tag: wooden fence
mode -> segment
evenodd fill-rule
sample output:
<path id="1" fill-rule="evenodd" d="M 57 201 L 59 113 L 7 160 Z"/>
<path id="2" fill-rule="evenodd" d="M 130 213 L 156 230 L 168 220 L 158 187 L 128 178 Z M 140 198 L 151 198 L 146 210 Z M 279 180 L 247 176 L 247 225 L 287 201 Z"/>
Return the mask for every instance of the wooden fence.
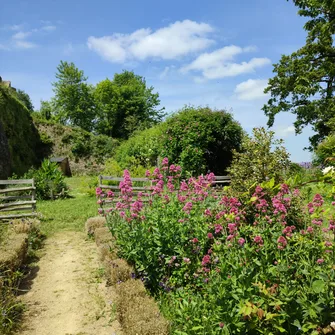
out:
<path id="1" fill-rule="evenodd" d="M 112 190 L 116 197 L 109 198 L 103 197 L 105 198 L 99 197 L 101 201 L 100 204 L 100 208 L 103 209 L 104 205 L 110 203 L 116 202 L 120 200 L 119 195 L 120 197 L 120 192 L 119 183 L 125 179 L 123 177 L 105 176 L 99 175 L 99 186 L 103 191 Z M 142 201 L 147 201 L 151 198 L 147 196 L 152 193 L 152 181 L 147 178 L 131 178 L 132 184 L 133 195 L 136 196 L 139 191 L 147 195 Z M 215 180 L 212 182 L 212 186 L 218 189 L 230 184 L 230 176 L 215 176 Z M 118 185 L 107 185 L 103 182 L 114 182 Z M 141 184 L 141 186 L 138 185 Z"/>
<path id="2" fill-rule="evenodd" d="M 0 221 L 3 221 L 18 218 L 29 217 L 37 215 L 36 210 L 36 189 L 34 183 L 34 179 L 23 179 L 21 180 L 0 180 Z M 16 213 L 3 215 L 6 212 L 14 212 Z"/>

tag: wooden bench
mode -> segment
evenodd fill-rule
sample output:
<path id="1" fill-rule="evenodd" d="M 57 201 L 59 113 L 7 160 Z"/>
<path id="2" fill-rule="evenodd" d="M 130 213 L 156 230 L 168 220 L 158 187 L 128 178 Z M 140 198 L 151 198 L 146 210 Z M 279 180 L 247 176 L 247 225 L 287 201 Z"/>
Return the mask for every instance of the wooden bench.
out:
<path id="1" fill-rule="evenodd" d="M 4 221 L 19 218 L 36 216 L 36 189 L 34 183 L 34 179 L 23 179 L 21 180 L 0 180 L 0 221 Z M 5 212 L 16 212 L 13 214 L 8 214 L 4 215 Z M 29 213 L 23 213 L 21 212 L 28 212 Z"/>

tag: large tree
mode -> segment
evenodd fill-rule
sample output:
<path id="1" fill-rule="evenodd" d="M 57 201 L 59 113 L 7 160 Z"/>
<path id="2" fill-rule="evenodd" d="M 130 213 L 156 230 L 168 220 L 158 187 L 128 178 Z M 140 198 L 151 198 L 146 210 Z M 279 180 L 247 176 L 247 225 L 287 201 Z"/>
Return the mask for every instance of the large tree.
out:
<path id="1" fill-rule="evenodd" d="M 296 133 L 300 133 L 305 126 L 311 125 L 316 134 L 310 138 L 311 149 L 315 148 L 319 142 L 332 131 L 335 115 L 335 47 L 334 43 L 335 25 L 335 0 L 293 0 L 294 4 L 299 8 L 298 15 L 308 18 L 304 28 L 307 32 L 306 45 L 290 55 L 283 55 L 279 63 L 274 65 L 275 76 L 270 80 L 265 92 L 271 92 L 271 97 L 263 109 L 268 118 L 268 125 L 273 126 L 276 115 L 281 112 L 290 112 L 296 115 L 295 127 Z"/>
<path id="2" fill-rule="evenodd" d="M 73 125 L 74 126 L 78 126 L 86 130 L 91 131 L 93 128 L 93 122 L 95 118 L 95 108 L 93 96 L 93 87 L 87 83 L 87 77 L 84 76 L 84 72 L 80 70 L 72 63 L 61 61 L 57 69 L 56 77 L 57 81 L 53 83 L 55 95 L 55 117 L 60 123 Z"/>
<path id="3" fill-rule="evenodd" d="M 97 84 L 94 95 L 97 108 L 96 128 L 97 132 L 118 138 L 128 138 L 135 130 L 148 128 L 159 122 L 163 116 L 163 109 L 158 108 L 160 102 L 158 93 L 153 93 L 154 87 L 147 87 L 145 79 L 131 71 L 124 71 L 119 74 L 115 74 L 113 80 L 106 79 Z"/>

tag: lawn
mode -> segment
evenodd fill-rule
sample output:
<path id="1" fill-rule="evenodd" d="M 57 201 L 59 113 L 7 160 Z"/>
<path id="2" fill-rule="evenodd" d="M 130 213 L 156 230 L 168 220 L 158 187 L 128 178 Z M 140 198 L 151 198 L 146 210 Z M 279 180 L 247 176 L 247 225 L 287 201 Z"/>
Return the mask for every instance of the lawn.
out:
<path id="1" fill-rule="evenodd" d="M 44 201 L 42 200 L 37 202 L 37 209 L 40 214 L 41 212 L 41 229 L 43 233 L 49 236 L 58 231 L 64 230 L 75 231 L 82 231 L 86 220 L 90 217 L 97 215 L 97 206 L 95 197 L 88 194 L 88 183 L 92 178 L 88 179 L 88 177 L 72 177 L 65 180 L 70 189 L 69 192 L 70 197 L 66 199 L 62 199 L 51 201 L 52 200 Z"/>

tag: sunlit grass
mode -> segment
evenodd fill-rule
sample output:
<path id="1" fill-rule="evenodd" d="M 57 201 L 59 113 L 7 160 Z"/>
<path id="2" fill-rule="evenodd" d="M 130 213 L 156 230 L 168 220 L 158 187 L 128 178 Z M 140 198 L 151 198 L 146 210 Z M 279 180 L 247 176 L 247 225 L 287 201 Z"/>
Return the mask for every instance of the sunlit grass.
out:
<path id="1" fill-rule="evenodd" d="M 37 206 L 38 213 L 41 213 L 41 229 L 43 233 L 49 236 L 59 231 L 83 231 L 85 222 L 88 218 L 97 215 L 97 206 L 95 197 L 89 196 L 85 188 L 85 181 L 87 177 L 72 177 L 65 180 L 70 189 L 70 198 L 51 201 L 52 200 L 44 201 L 38 201 Z"/>

